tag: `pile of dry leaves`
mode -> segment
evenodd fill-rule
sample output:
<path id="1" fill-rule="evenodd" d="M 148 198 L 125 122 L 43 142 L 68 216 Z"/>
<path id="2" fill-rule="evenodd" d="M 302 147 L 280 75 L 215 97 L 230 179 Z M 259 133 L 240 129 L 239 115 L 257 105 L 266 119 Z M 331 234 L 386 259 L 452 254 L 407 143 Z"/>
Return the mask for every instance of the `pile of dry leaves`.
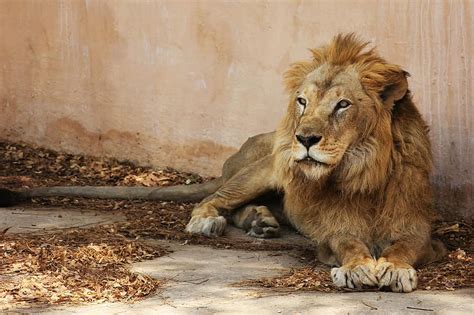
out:
<path id="1" fill-rule="evenodd" d="M 120 162 L 116 159 L 108 158 L 102 159 L 79 155 L 65 154 L 33 146 L 8 142 L 0 140 L 0 162 L 2 166 L 0 170 L 0 186 L 10 188 L 16 188 L 42 185 L 42 186 L 65 185 L 104 185 L 133 186 L 137 185 L 148 186 L 160 186 L 197 183 L 202 181 L 201 176 L 191 173 L 179 172 L 170 168 L 155 170 L 149 167 L 139 167 L 130 162 Z"/>
<path id="2" fill-rule="evenodd" d="M 129 240 L 117 233 L 113 226 L 102 226 L 86 229 L 72 229 L 64 230 L 58 233 L 20 235 L 16 234 L 4 234 L 0 239 L 0 272 L 1 276 L 0 299 L 0 309 L 6 308 L 36 305 L 89 302 L 118 301 L 134 301 L 155 292 L 160 284 L 158 280 L 139 274 L 130 272 L 129 267 L 130 263 L 160 256 L 166 252 L 162 249 L 150 246 L 140 242 Z"/>

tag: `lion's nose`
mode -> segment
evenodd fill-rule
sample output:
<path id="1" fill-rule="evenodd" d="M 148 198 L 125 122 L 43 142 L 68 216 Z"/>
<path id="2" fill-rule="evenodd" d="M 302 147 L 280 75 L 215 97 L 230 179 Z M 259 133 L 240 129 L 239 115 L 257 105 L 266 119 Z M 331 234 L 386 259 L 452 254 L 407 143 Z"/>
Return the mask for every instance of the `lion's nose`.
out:
<path id="1" fill-rule="evenodd" d="M 296 138 L 297 140 L 308 149 L 312 146 L 318 143 L 322 138 L 322 136 L 318 135 L 298 135 L 297 133 Z"/>

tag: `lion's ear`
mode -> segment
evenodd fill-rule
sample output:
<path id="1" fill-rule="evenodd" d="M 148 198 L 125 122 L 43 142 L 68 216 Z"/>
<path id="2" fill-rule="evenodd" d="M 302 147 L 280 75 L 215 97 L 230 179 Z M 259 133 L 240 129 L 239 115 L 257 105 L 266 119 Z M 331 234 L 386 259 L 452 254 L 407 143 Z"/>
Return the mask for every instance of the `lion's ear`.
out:
<path id="1" fill-rule="evenodd" d="M 407 94 L 408 90 L 408 84 L 407 77 L 411 75 L 405 71 L 400 69 L 399 71 L 390 72 L 386 77 L 386 83 L 381 93 L 380 92 L 380 97 L 383 103 L 388 106 L 393 106 L 394 103 L 401 99 Z"/>

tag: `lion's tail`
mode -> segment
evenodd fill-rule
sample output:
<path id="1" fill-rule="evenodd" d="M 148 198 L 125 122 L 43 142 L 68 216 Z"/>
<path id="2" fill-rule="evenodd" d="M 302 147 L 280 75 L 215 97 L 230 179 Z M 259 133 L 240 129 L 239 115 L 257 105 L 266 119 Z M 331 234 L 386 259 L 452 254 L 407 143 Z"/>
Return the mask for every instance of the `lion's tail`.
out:
<path id="1" fill-rule="evenodd" d="M 181 185 L 165 187 L 136 187 L 114 186 L 62 186 L 34 188 L 21 191 L 14 191 L 6 189 L 0 189 L 0 207 L 6 207 L 18 204 L 33 197 L 78 197 L 107 199 L 150 200 L 176 201 L 185 202 L 196 202 L 201 200 L 213 193 L 222 185 L 222 178 L 218 178 L 204 183 L 188 185 Z"/>

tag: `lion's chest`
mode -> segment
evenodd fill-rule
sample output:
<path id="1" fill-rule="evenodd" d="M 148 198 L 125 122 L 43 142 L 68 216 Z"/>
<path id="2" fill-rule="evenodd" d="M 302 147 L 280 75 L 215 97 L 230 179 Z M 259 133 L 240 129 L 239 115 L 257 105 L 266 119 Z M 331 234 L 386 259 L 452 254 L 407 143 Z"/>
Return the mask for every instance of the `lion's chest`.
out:
<path id="1" fill-rule="evenodd" d="M 364 239 L 369 240 L 372 234 L 375 220 L 374 211 L 370 211 L 376 206 L 370 201 L 362 198 L 356 200 L 345 198 L 336 192 L 323 190 L 308 192 L 297 191 L 289 187 L 285 191 L 285 214 L 292 225 L 302 234 L 316 241 L 323 241 L 332 235 L 341 233 L 354 235 Z"/>
<path id="2" fill-rule="evenodd" d="M 285 194 L 285 199 L 284 208 L 285 214 L 292 226 L 305 236 L 312 238 L 318 238 L 320 228 L 324 220 L 324 216 L 322 213 L 323 209 L 328 205 L 320 200 L 311 202 L 311 201 L 298 195 Z"/>

